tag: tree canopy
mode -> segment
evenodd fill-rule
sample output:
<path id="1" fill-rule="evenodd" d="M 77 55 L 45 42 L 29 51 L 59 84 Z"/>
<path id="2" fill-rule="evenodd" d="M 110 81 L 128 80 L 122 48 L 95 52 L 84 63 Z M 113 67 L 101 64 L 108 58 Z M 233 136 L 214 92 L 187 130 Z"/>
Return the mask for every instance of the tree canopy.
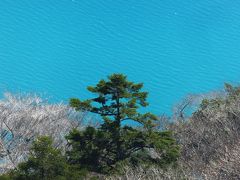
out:
<path id="1" fill-rule="evenodd" d="M 60 151 L 52 147 L 52 140 L 48 137 L 43 136 L 45 137 L 39 137 L 35 142 L 34 140 L 33 145 L 31 149 L 31 154 L 26 162 L 23 162 L 18 165 L 18 167 L 9 173 L 9 179 L 24 180 L 28 179 L 31 180 L 40 180 L 61 179 L 65 179 L 68 169 L 67 163 L 66 159 L 62 155 Z"/>
<path id="2" fill-rule="evenodd" d="M 143 83 L 135 83 L 127 80 L 126 76 L 122 74 L 111 74 L 107 80 L 100 80 L 96 86 L 90 86 L 86 89 L 97 95 L 95 98 L 89 99 L 83 101 L 76 98 L 70 99 L 70 105 L 77 110 L 82 111 L 88 111 L 100 115 L 105 122 L 98 128 L 89 127 L 84 131 L 73 130 L 67 137 L 72 150 L 68 152 L 70 162 L 74 164 L 78 163 L 91 170 L 100 172 L 107 171 L 114 168 L 120 162 L 127 161 L 136 165 L 141 161 L 149 162 L 159 164 L 170 164 L 176 161 L 179 153 L 178 148 L 172 136 L 171 132 L 160 132 L 154 129 L 155 123 L 158 119 L 156 116 L 150 113 L 141 114 L 138 110 L 141 107 L 145 107 L 149 104 L 146 100 L 149 93 L 142 91 Z M 161 154 L 161 158 L 153 158 L 149 152 L 149 149 L 153 149 Z M 139 123 L 139 126 L 134 128 L 130 123 L 123 126 L 122 122 L 127 120 Z"/>
<path id="3" fill-rule="evenodd" d="M 107 124 L 112 122 L 115 127 L 120 127 L 121 123 L 126 120 L 130 120 L 135 121 L 141 124 L 146 127 L 150 125 L 152 120 L 157 120 L 156 116 L 150 113 L 143 114 L 143 115 L 138 112 L 138 108 L 148 106 L 148 102 L 146 100 L 148 93 L 146 92 L 142 92 L 143 83 L 136 83 L 128 81 L 126 76 L 119 74 L 114 74 L 108 77 L 108 81 L 104 80 L 100 80 L 96 86 L 89 86 L 87 89 L 91 92 L 97 95 L 97 97 L 83 101 L 78 99 L 74 98 L 70 100 L 70 105 L 78 110 L 89 111 L 101 115 L 104 119 Z M 115 121 L 109 121 L 113 119 Z"/>

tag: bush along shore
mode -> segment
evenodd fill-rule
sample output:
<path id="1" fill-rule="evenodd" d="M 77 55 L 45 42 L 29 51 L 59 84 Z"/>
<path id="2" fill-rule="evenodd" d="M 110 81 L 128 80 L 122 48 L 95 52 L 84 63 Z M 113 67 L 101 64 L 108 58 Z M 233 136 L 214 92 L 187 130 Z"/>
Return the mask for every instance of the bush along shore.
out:
<path id="1" fill-rule="evenodd" d="M 70 99 L 69 105 L 61 104 L 51 104 L 34 95 L 19 95 L 5 94 L 5 98 L 0 101 L 0 159 L 0 179 L 7 180 L 51 180 L 106 179 L 133 180 L 144 179 L 149 180 L 158 179 L 240 179 L 240 88 L 225 83 L 225 91 L 203 95 L 192 95 L 187 97 L 174 107 L 174 112 L 171 118 L 165 115 L 157 116 L 151 113 L 142 113 L 138 110 L 148 106 L 147 97 L 148 93 L 142 90 L 143 84 L 129 81 L 124 74 L 113 74 L 102 80 L 95 85 L 87 88 L 93 95 L 91 99 L 81 100 L 77 98 Z"/>

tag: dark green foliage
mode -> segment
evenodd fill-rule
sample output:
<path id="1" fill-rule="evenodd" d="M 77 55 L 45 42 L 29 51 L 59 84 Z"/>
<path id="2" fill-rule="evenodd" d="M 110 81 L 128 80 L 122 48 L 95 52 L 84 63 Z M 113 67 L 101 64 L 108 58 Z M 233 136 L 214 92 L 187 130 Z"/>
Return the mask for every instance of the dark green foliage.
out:
<path id="1" fill-rule="evenodd" d="M 75 179 L 72 177 L 80 177 L 84 174 L 79 173 L 79 171 L 71 171 L 71 167 L 69 167 L 65 158 L 61 153 L 60 150 L 56 149 L 52 147 L 52 140 L 48 137 L 43 136 L 45 137 L 39 137 L 36 141 L 35 140 L 31 149 L 31 154 L 26 162 L 20 163 L 17 168 L 11 171 L 7 174 L 0 177 L 1 179 L 26 180 L 54 180 L 54 179 L 58 180 Z"/>
<path id="2" fill-rule="evenodd" d="M 69 141 L 69 145 L 71 145 L 72 149 L 72 150 L 68 152 L 69 160 L 70 164 L 77 165 L 81 166 L 78 168 L 83 169 L 87 169 L 91 171 L 101 171 L 101 167 L 100 164 L 101 160 L 100 158 L 107 152 L 104 152 L 104 146 L 107 146 L 108 140 L 107 141 L 108 137 L 107 138 L 106 134 L 91 127 L 86 128 L 86 130 L 81 132 L 75 129 L 66 137 Z"/>
<path id="3" fill-rule="evenodd" d="M 148 104 L 146 100 L 148 92 L 141 92 L 143 85 L 142 83 L 136 84 L 127 80 L 127 77 L 121 74 L 114 74 L 108 77 L 108 80 L 101 80 L 95 87 L 89 86 L 88 90 L 96 95 L 95 98 L 84 101 L 75 98 L 70 100 L 70 105 L 77 110 L 87 111 L 98 114 L 103 117 L 104 123 L 97 129 L 90 127 L 83 131 L 73 130 L 67 138 L 72 149 L 68 152 L 69 162 L 74 165 L 79 165 L 79 167 L 98 172 L 108 172 L 116 167 L 117 164 L 124 161 L 130 162 L 136 166 L 143 161 L 146 162 L 158 164 L 164 166 L 172 163 L 176 161 L 179 155 L 179 150 L 170 132 L 159 132 L 154 129 L 156 120 L 158 120 L 156 116 L 150 113 L 142 114 L 137 111 L 139 107 L 146 107 Z M 139 123 L 139 130 L 128 125 L 124 126 L 121 123 L 126 120 Z M 150 155 L 149 150 L 153 150 L 153 149 L 161 154 L 161 158 L 155 158 Z"/>

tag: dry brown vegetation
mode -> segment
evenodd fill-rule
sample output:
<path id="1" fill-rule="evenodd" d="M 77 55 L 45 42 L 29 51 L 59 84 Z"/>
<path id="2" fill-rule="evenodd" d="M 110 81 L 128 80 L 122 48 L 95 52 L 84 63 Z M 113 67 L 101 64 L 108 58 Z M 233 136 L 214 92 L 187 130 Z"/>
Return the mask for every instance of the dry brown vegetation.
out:
<path id="1" fill-rule="evenodd" d="M 84 114 L 77 113 L 65 105 L 61 104 L 48 104 L 47 102 L 35 95 L 14 95 L 6 93 L 4 99 L 0 101 L 0 143 L 1 151 L 0 149 L 1 164 L 0 168 L 2 172 L 16 167 L 18 163 L 26 159 L 29 153 L 29 149 L 34 139 L 38 136 L 47 135 L 53 138 L 56 147 L 64 148 L 66 144 L 65 135 L 73 128 L 82 125 Z"/>
<path id="2" fill-rule="evenodd" d="M 149 179 L 165 179 L 167 180 L 182 179 L 229 180 L 240 179 L 240 103 L 239 88 L 230 87 L 230 89 L 226 89 L 226 93 L 222 92 L 209 95 L 197 96 L 189 96 L 176 106 L 174 114 L 169 124 L 169 118 L 162 116 L 161 119 L 166 128 L 174 131 L 178 143 L 181 147 L 181 156 L 179 160 L 179 167 L 170 169 L 165 171 L 158 168 L 153 168 L 146 170 L 139 168 L 134 170 L 130 168 L 126 168 L 123 176 L 111 177 L 110 179 L 128 180 Z M 187 115 L 192 108 L 196 109 L 196 106 L 200 107 L 190 116 Z M 164 128 L 162 125 L 160 128 Z"/>
<path id="3" fill-rule="evenodd" d="M 239 96 L 235 96 L 227 95 L 226 97 L 216 98 L 212 100 L 204 101 L 199 109 L 187 120 L 179 121 L 170 128 L 174 131 L 177 139 L 182 148 L 182 155 L 180 161 L 186 168 L 188 172 L 201 179 L 240 179 L 240 138 L 240 100 Z"/>

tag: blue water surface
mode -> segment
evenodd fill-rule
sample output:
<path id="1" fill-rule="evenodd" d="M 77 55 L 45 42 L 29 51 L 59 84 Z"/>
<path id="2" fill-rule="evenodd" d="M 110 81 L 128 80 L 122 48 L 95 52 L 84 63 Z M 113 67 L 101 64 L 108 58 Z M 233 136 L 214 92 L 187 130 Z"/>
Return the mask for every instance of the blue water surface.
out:
<path id="1" fill-rule="evenodd" d="M 240 1 L 232 0 L 125 0 L 0 0 L 0 92 L 8 91 L 19 92 L 30 92 L 45 93 L 55 101 L 62 101 L 67 102 L 70 97 L 87 98 L 89 95 L 85 89 L 86 85 L 93 85 L 100 79 L 114 72 L 124 73 L 128 75 L 129 79 L 138 82 L 144 82 L 146 90 L 150 92 L 149 97 L 150 106 L 148 110 L 158 114 L 165 112 L 170 114 L 172 105 L 189 93 L 201 93 L 221 88 L 224 82 L 239 83 L 240 76 Z"/>

